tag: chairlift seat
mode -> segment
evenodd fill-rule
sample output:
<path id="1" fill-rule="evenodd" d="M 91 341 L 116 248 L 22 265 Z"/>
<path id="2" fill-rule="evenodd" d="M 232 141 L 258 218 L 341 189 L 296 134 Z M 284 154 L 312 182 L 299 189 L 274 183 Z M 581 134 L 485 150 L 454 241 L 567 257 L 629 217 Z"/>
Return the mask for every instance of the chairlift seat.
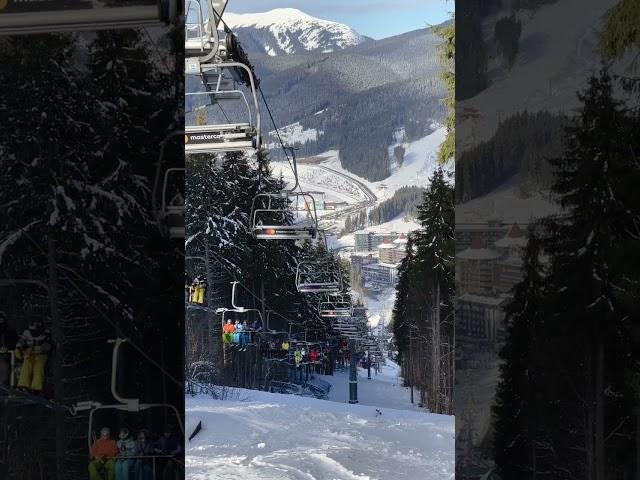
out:
<path id="1" fill-rule="evenodd" d="M 217 101 L 241 101 L 245 98 L 242 92 L 234 90 L 228 91 L 221 90 L 219 91 L 214 91 L 210 92 L 213 97 Z"/>
<path id="2" fill-rule="evenodd" d="M 325 282 L 321 283 L 298 283 L 298 291 L 302 293 L 338 293 L 341 289 L 341 285 L 336 282 Z"/>
<path id="3" fill-rule="evenodd" d="M 269 240 L 313 240 L 316 236 L 316 229 L 313 227 L 308 227 L 296 225 L 258 225 L 253 228 L 253 232 L 256 239 Z"/>
<path id="4" fill-rule="evenodd" d="M 220 73 L 216 71 L 202 71 L 202 83 L 208 91 L 215 90 L 232 90 L 235 88 L 235 84 L 232 78 L 225 76 Z"/>
<path id="5" fill-rule="evenodd" d="M 234 151 L 251 150 L 256 148 L 256 130 L 248 123 L 236 123 L 234 124 L 196 126 L 186 126 L 185 139 L 185 153 L 206 153 L 220 151 Z"/>
<path id="6" fill-rule="evenodd" d="M 198 37 L 185 38 L 185 56 L 193 57 L 194 56 L 202 56 L 208 54 L 214 47 L 215 49 L 215 44 L 211 40 L 210 35 L 206 34 Z"/>
<path id="7" fill-rule="evenodd" d="M 341 317 L 350 317 L 352 313 L 351 310 L 351 305 L 347 303 L 342 303 L 322 302 L 319 310 L 320 316 L 328 318 Z"/>

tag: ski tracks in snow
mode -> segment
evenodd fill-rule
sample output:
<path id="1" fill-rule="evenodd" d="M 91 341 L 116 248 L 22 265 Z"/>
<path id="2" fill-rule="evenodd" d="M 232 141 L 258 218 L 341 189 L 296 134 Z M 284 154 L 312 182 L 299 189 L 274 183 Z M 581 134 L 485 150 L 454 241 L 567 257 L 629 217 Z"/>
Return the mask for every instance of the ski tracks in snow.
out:
<path id="1" fill-rule="evenodd" d="M 377 416 L 373 408 L 360 405 L 349 405 L 291 396 L 257 392 L 251 402 L 216 401 L 200 397 L 187 400 L 187 418 L 203 420 L 203 430 L 188 446 L 186 458 L 187 475 L 194 480 L 429 480 L 452 478 L 454 468 L 453 437 L 453 418 L 414 412 L 385 409 L 385 416 Z"/>

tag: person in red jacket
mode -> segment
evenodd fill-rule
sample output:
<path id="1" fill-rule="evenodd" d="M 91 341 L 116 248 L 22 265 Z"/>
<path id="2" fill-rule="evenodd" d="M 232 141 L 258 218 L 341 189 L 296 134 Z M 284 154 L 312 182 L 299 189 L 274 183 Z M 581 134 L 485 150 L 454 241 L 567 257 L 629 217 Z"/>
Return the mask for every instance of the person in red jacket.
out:
<path id="1" fill-rule="evenodd" d="M 91 461 L 89 465 L 90 480 L 115 480 L 115 459 L 118 454 L 117 442 L 109 437 L 111 433 L 109 427 L 103 427 L 100 432 L 100 437 L 95 440 L 91 448 Z"/>
<path id="2" fill-rule="evenodd" d="M 224 325 L 223 330 L 223 343 L 227 343 L 229 344 L 233 343 L 233 335 L 236 330 L 235 325 L 230 321 L 232 320 L 227 320 L 227 323 Z"/>

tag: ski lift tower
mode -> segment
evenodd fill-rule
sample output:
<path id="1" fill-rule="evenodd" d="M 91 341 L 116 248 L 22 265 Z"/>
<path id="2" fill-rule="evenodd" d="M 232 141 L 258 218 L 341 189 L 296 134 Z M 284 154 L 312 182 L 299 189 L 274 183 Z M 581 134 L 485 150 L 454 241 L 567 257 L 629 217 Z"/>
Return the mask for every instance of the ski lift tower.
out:
<path id="1" fill-rule="evenodd" d="M 358 403 L 357 392 L 357 367 L 356 344 L 356 340 L 352 338 L 349 341 L 350 363 L 349 386 L 349 403 L 354 404 Z"/>

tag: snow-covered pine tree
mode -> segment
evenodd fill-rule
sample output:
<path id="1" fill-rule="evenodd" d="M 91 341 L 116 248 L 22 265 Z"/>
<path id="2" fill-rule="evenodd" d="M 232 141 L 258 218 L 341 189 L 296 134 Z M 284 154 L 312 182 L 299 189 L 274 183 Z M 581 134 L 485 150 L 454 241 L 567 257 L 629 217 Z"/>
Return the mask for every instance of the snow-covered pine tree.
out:
<path id="1" fill-rule="evenodd" d="M 224 277 L 220 284 L 209 286 L 216 289 L 213 294 L 217 303 L 212 307 L 229 307 L 231 290 L 229 282 L 236 279 L 243 285 L 238 290 L 237 304 L 261 310 L 265 316 L 269 308 L 277 313 L 270 316 L 270 328 L 283 330 L 287 325 L 282 318 L 287 314 L 298 314 L 294 310 L 296 305 L 305 299 L 296 292 L 294 282 L 297 256 L 299 249 L 294 242 L 255 240 L 250 229 L 250 216 L 253 197 L 259 193 L 278 193 L 285 187 L 282 179 L 275 178 L 271 172 L 268 158 L 264 152 L 259 152 L 254 162 L 241 153 L 228 153 L 222 158 L 211 155 L 190 155 L 187 160 L 187 176 L 186 223 L 187 251 L 189 256 L 204 256 L 203 241 L 208 243 L 212 269 Z M 313 311 L 317 317 L 317 302 Z M 309 309 L 313 302 L 307 300 Z"/>
<path id="2" fill-rule="evenodd" d="M 527 412 L 536 412 L 537 434 L 530 441 L 554 454 L 542 460 L 537 455 L 523 454 L 521 472 L 543 471 L 555 478 L 587 478 L 591 479 L 622 478 L 633 469 L 636 431 L 632 422 L 634 405 L 637 401 L 629 381 L 629 373 L 638 370 L 631 360 L 633 348 L 632 324 L 637 321 L 637 273 L 629 270 L 629 259 L 637 258 L 638 244 L 637 230 L 639 207 L 631 180 L 639 177 L 633 147 L 637 140 L 631 116 L 614 97 L 610 74 L 604 69 L 591 79 L 585 92 L 580 94 L 582 109 L 573 126 L 566 130 L 567 149 L 562 156 L 551 161 L 556 173 L 552 190 L 563 211 L 559 216 L 545 220 L 541 246 L 550 263 L 545 290 L 539 309 L 547 323 L 539 342 L 528 338 L 544 365 L 538 369 L 537 396 Z M 513 310 L 511 315 L 523 323 L 532 312 L 523 305 L 521 311 Z M 504 431 L 504 423 L 499 422 L 499 438 L 515 437 L 516 431 Z M 500 466 L 509 469 L 503 454 L 497 452 L 495 456 L 503 462 Z M 518 367 L 506 365 L 503 373 Z M 531 466 L 533 457 L 541 468 Z"/>
<path id="3" fill-rule="evenodd" d="M 409 356 L 409 330 L 415 323 L 415 319 L 410 317 L 408 313 L 409 304 L 411 303 L 409 287 L 413 269 L 415 253 L 413 234 L 407 237 L 406 253 L 402 260 L 398 269 L 398 280 L 395 288 L 396 292 L 395 302 L 392 313 L 392 328 L 398 351 L 398 361 L 402 366 L 404 371 L 406 371 L 406 362 Z M 408 375 L 404 374 L 405 381 Z"/>
<path id="4" fill-rule="evenodd" d="M 7 42 L 8 52 L 3 58 L 2 83 L 19 86 L 0 93 L 0 104 L 7 117 L 2 125 L 2 161 L 4 174 L 0 180 L 4 220 L 0 226 L 0 259 L 4 275 L 15 278 L 31 278 L 49 283 L 54 273 L 58 283 L 55 291 L 60 322 L 51 325 L 55 346 L 55 355 L 50 361 L 54 377 L 56 402 L 68 405 L 108 389 L 108 345 L 103 341 L 135 318 L 130 295 L 135 286 L 135 271 L 142 275 L 139 255 L 131 254 L 140 250 L 140 239 L 123 234 L 146 222 L 148 215 L 144 183 L 123 166 L 119 158 L 107 151 L 113 134 L 95 126 L 104 113 L 91 88 L 86 88 L 89 80 L 78 64 L 75 38 L 72 34 L 15 38 Z M 48 299 L 41 293 L 29 292 L 29 301 L 38 303 L 40 308 L 48 308 Z M 80 458 L 67 455 L 58 460 L 68 464 Z"/>
<path id="5" fill-rule="evenodd" d="M 439 47 L 439 51 L 440 61 L 443 67 L 443 71 L 441 77 L 445 84 L 447 91 L 447 95 L 443 101 L 447 109 L 447 113 L 445 123 L 447 130 L 447 134 L 438 151 L 438 160 L 442 165 L 454 158 L 455 154 L 455 48 L 455 16 L 452 16 L 453 23 L 437 29 L 436 33 L 442 38 L 443 42 Z"/>
<path id="6" fill-rule="evenodd" d="M 447 181 L 445 172 L 439 167 L 430 179 L 430 188 L 425 192 L 423 204 L 418 208 L 421 229 L 417 232 L 416 239 L 418 268 L 423 279 L 421 284 L 425 286 L 429 297 L 421 299 L 425 302 L 425 311 L 428 307 L 431 313 L 427 318 L 431 341 L 429 350 L 431 361 L 431 386 L 429 398 L 429 407 L 431 411 L 439 413 L 451 413 L 452 403 L 452 389 L 450 383 L 443 385 L 441 373 L 443 369 L 443 362 L 452 362 L 451 358 L 443 358 L 440 345 L 445 342 L 452 344 L 453 326 L 454 262 L 455 223 L 454 200 L 454 189 L 452 184 Z"/>
<path id="7" fill-rule="evenodd" d="M 552 226 L 551 238 L 545 247 L 552 260 L 550 279 L 552 296 L 550 300 L 557 319 L 557 333 L 566 343 L 575 345 L 570 349 L 561 349 L 557 352 L 559 364 L 568 367 L 559 369 L 558 373 L 572 379 L 572 388 L 564 389 L 565 402 L 561 403 L 567 424 L 576 435 L 558 435 L 555 442 L 556 455 L 560 450 L 575 461 L 561 466 L 598 480 L 608 478 L 614 466 L 629 462 L 629 444 L 622 433 L 633 431 L 630 425 L 618 426 L 630 412 L 631 397 L 624 374 L 628 359 L 631 319 L 637 315 L 637 301 L 630 312 L 620 300 L 629 284 L 629 273 L 624 258 L 637 256 L 637 238 L 632 238 L 629 226 L 638 224 L 639 205 L 629 202 L 632 187 L 628 180 L 638 176 L 638 167 L 633 158 L 632 146 L 636 135 L 629 127 L 628 111 L 614 97 L 612 79 L 605 68 L 598 76 L 592 77 L 585 92 L 579 95 L 583 106 L 575 126 L 567 130 L 567 150 L 563 156 L 551 162 L 557 174 L 552 189 L 565 213 Z M 584 447 L 584 454 L 575 456 L 575 444 Z M 576 412 L 575 405 L 585 405 Z"/>
<path id="8" fill-rule="evenodd" d="M 542 424 L 557 421 L 555 410 L 536 405 L 540 390 L 545 389 L 545 357 L 541 352 L 546 341 L 544 328 L 552 328 L 544 310 L 545 288 L 545 278 L 541 258 L 541 225 L 529 225 L 528 240 L 523 262 L 524 280 L 515 287 L 513 298 L 506 308 L 507 340 L 500 354 L 503 361 L 500 370 L 500 382 L 497 388 L 495 404 L 492 409 L 494 436 L 494 458 L 500 478 L 536 478 L 549 468 L 548 462 L 554 455 Z"/>

